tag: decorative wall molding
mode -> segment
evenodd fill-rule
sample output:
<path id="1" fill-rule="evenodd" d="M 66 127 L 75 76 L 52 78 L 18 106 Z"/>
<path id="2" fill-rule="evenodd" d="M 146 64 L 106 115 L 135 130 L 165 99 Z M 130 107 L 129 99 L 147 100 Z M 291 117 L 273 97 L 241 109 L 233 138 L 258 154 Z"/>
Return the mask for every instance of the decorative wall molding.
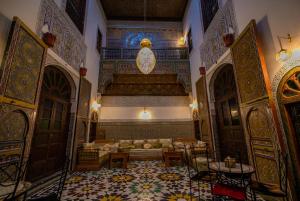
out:
<path id="1" fill-rule="evenodd" d="M 300 60 L 290 60 L 285 63 L 283 63 L 281 68 L 280 69 L 275 75 L 272 81 L 272 92 L 273 98 L 277 100 L 277 95 L 278 87 L 280 83 L 280 82 L 287 72 L 288 72 L 295 67 L 300 66 Z"/>
<path id="2" fill-rule="evenodd" d="M 50 32 L 56 35 L 56 42 L 52 50 L 74 68 L 79 69 L 81 62 L 85 63 L 86 52 L 87 48 L 84 42 L 84 38 L 83 37 L 75 25 L 64 10 L 63 5 L 61 8 L 52 0 L 42 0 L 41 6 L 38 18 L 37 28 L 36 33 L 42 38 L 42 32 L 41 30 L 44 24 L 47 23 L 49 27 Z"/>
<path id="3" fill-rule="evenodd" d="M 108 61 L 103 61 L 100 66 L 99 81 L 98 92 L 103 93 L 107 85 L 113 82 L 113 74 L 141 74 L 136 65 L 135 60 L 112 60 Z M 190 66 L 189 61 L 185 60 L 179 61 L 158 61 L 155 68 L 151 74 L 177 74 L 177 81 L 181 83 L 184 87 L 187 93 L 191 92 L 191 79 Z"/>
<path id="4" fill-rule="evenodd" d="M 225 47 L 223 41 L 223 34 L 228 32 L 228 27 L 232 27 L 233 30 L 236 38 L 238 33 L 238 29 L 236 20 L 233 7 L 232 0 L 228 0 L 223 7 L 219 9 L 204 35 L 203 41 L 204 41 L 200 46 L 200 53 L 201 59 L 209 69 L 213 64 L 217 62 L 220 57 L 226 52 L 228 48 Z"/>

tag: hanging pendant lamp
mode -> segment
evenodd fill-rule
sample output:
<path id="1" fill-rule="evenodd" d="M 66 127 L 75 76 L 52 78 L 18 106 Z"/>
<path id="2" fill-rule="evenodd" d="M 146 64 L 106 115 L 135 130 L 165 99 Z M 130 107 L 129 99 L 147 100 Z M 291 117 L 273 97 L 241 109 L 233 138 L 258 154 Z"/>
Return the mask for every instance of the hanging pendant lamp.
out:
<path id="1" fill-rule="evenodd" d="M 144 74 L 148 74 L 152 72 L 154 68 L 156 63 L 156 59 L 154 54 L 150 48 L 151 48 L 151 42 L 149 39 L 145 38 L 141 41 L 140 46 L 141 44 L 141 49 L 138 53 L 136 60 L 136 64 L 137 64 L 139 70 Z"/>
<path id="2" fill-rule="evenodd" d="M 151 46 L 152 46 L 151 42 L 148 38 L 144 38 L 140 43 L 141 48 L 137 55 L 136 62 L 138 69 L 144 74 L 148 74 L 152 72 L 154 68 L 156 63 L 156 59 L 154 54 L 152 50 L 151 51 Z M 144 24 L 146 20 L 146 0 L 144 0 Z"/>

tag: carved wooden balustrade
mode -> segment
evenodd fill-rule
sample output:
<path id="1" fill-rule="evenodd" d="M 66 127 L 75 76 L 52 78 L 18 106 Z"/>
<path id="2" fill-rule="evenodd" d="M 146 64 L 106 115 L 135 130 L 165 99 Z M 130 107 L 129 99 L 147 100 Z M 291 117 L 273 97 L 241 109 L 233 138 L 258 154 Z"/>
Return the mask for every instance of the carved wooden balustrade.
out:
<path id="1" fill-rule="evenodd" d="M 117 59 L 135 59 L 140 49 L 134 49 L 116 48 L 103 48 L 102 51 L 102 59 L 106 60 Z M 157 60 L 172 60 L 189 59 L 188 56 L 189 56 L 187 48 L 170 48 L 166 49 L 152 49 L 153 53 L 154 53 Z"/>
<path id="2" fill-rule="evenodd" d="M 101 58 L 99 76 L 99 81 L 98 90 L 100 93 L 104 93 L 105 89 L 109 84 L 113 82 L 113 74 L 141 74 L 136 65 L 136 61 L 135 60 L 138 53 L 139 49 L 103 48 L 101 52 Z M 191 92 L 191 76 L 189 59 L 188 48 L 167 48 L 165 49 L 152 49 L 155 55 L 157 61 L 155 68 L 150 74 L 177 74 L 177 81 L 182 84 L 187 94 Z"/>

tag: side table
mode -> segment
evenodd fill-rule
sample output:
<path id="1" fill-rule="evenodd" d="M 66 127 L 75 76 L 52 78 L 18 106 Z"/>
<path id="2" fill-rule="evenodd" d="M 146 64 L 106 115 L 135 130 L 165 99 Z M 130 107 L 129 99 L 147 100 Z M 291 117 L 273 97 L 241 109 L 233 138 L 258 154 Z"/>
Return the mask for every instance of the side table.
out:
<path id="1" fill-rule="evenodd" d="M 169 152 L 164 152 L 163 155 L 165 163 L 166 168 L 167 167 L 170 167 L 171 166 L 171 162 L 173 161 L 180 162 L 181 166 L 183 163 L 183 152 L 179 151 L 167 151 Z"/>
<path id="2" fill-rule="evenodd" d="M 113 164 L 119 161 L 121 162 L 121 164 L 122 168 L 127 169 L 127 166 L 129 157 L 129 153 L 119 152 L 115 153 L 110 153 L 109 158 L 109 168 L 111 169 L 113 166 Z"/>

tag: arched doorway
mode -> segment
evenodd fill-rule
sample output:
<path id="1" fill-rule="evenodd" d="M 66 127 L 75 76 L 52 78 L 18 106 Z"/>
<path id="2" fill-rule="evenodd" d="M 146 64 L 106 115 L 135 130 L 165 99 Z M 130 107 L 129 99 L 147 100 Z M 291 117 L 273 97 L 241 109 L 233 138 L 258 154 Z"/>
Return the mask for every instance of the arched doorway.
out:
<path id="1" fill-rule="evenodd" d="M 56 172 L 64 163 L 65 159 L 68 134 L 70 110 L 71 88 L 70 84 L 64 73 L 54 66 L 50 66 L 45 69 L 41 92 L 37 117 L 31 148 L 29 168 L 27 175 L 27 180 L 34 181 L 50 175 Z"/>
<path id="2" fill-rule="evenodd" d="M 299 173 L 300 165 L 300 66 L 292 69 L 284 76 L 280 82 L 277 93 L 278 102 L 283 122 L 283 125 L 285 130 L 286 138 L 288 145 L 288 149 L 290 154 L 292 167 L 294 170 L 293 172 L 295 173 L 293 179 L 295 183 L 294 185 L 296 190 L 300 188 L 300 171 Z M 297 191 L 298 196 L 300 197 L 300 192 Z"/>
<path id="3" fill-rule="evenodd" d="M 218 133 L 217 131 L 218 142 L 217 149 L 222 161 L 228 156 L 235 157 L 241 153 L 241 158 L 244 163 L 248 163 L 248 159 L 247 148 L 241 120 L 239 107 L 238 98 L 233 67 L 231 64 L 227 64 L 218 72 L 215 78 L 214 85 L 214 92 L 216 115 L 217 125 Z"/>

